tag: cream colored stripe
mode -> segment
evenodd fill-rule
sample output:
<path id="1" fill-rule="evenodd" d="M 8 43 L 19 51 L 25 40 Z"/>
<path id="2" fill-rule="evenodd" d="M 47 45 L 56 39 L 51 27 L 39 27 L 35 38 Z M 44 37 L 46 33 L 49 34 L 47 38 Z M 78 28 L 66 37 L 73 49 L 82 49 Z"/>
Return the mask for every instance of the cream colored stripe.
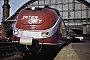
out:
<path id="1" fill-rule="evenodd" d="M 44 43 L 42 44 L 51 45 L 59 45 L 63 43 Z M 38 43 L 41 44 L 43 43 Z"/>

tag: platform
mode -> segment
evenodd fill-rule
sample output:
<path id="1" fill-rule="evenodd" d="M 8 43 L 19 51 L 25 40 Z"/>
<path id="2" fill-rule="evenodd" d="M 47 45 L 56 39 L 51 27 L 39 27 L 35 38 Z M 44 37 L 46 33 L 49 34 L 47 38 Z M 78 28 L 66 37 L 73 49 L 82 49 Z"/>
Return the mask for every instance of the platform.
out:
<path id="1" fill-rule="evenodd" d="M 68 45 L 61 49 L 61 50 L 54 59 L 55 60 L 90 60 L 90 43 L 72 43 Z"/>

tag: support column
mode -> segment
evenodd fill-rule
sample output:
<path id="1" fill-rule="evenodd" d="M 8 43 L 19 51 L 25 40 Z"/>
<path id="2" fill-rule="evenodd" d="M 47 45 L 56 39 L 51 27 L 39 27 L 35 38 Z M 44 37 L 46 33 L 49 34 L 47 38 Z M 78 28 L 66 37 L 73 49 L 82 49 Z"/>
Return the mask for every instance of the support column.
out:
<path id="1" fill-rule="evenodd" d="M 4 3 L 2 7 L 3 8 L 3 12 L 2 23 L 2 38 L 0 39 L 5 39 L 5 26 L 3 22 L 4 22 L 7 17 L 9 17 L 9 11 L 10 9 L 9 0 L 4 0 Z"/>

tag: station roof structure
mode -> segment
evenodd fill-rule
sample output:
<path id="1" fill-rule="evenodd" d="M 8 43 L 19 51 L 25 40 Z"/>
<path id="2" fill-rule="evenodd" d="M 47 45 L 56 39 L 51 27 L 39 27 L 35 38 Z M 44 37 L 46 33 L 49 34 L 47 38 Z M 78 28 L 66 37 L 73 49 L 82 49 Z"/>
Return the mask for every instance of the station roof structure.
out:
<path id="1" fill-rule="evenodd" d="M 28 7 L 28 5 L 32 4 L 34 6 L 40 6 L 37 4 L 40 4 L 40 2 L 41 2 L 41 5 L 40 5 L 41 7 L 46 4 L 50 4 L 49 5 L 56 8 L 60 11 L 66 26 L 66 27 L 70 34 L 73 32 L 71 31 L 73 31 L 78 34 L 82 35 L 83 33 L 83 24 L 87 24 L 86 23 L 90 24 L 90 13 L 89 15 L 90 9 L 90 3 L 85 0 L 48 0 L 50 1 L 46 0 L 31 0 L 27 2 L 20 7 L 13 15 L 9 17 L 4 21 L 2 22 L 15 22 L 16 20 L 15 19 L 20 11 L 21 11 L 21 9 Z M 37 1 L 41 1 L 39 2 L 35 2 Z M 44 1 L 44 5 L 43 3 Z"/>
<path id="2" fill-rule="evenodd" d="M 88 7 L 90 8 L 90 1 L 84 0 L 76 0 L 84 4 Z"/>

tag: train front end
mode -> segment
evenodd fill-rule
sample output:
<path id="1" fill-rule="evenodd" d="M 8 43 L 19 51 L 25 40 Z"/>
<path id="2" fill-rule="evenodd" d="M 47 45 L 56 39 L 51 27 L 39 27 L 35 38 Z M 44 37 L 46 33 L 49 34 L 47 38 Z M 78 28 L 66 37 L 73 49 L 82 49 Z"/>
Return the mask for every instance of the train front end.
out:
<path id="1" fill-rule="evenodd" d="M 54 9 L 46 8 L 39 8 L 33 7 L 31 8 L 26 8 L 22 10 L 21 10 L 16 19 L 17 20 L 14 26 L 13 31 L 12 41 L 15 45 L 15 47 L 21 51 L 25 51 L 24 52 L 28 50 L 28 51 L 32 52 L 36 51 L 37 52 L 41 50 L 44 44 L 45 45 L 57 45 L 61 44 L 60 38 L 61 40 L 60 31 L 60 23 L 62 20 L 61 21 L 61 16 L 57 14 L 57 13 Z M 27 50 L 24 50 L 25 49 Z"/>

